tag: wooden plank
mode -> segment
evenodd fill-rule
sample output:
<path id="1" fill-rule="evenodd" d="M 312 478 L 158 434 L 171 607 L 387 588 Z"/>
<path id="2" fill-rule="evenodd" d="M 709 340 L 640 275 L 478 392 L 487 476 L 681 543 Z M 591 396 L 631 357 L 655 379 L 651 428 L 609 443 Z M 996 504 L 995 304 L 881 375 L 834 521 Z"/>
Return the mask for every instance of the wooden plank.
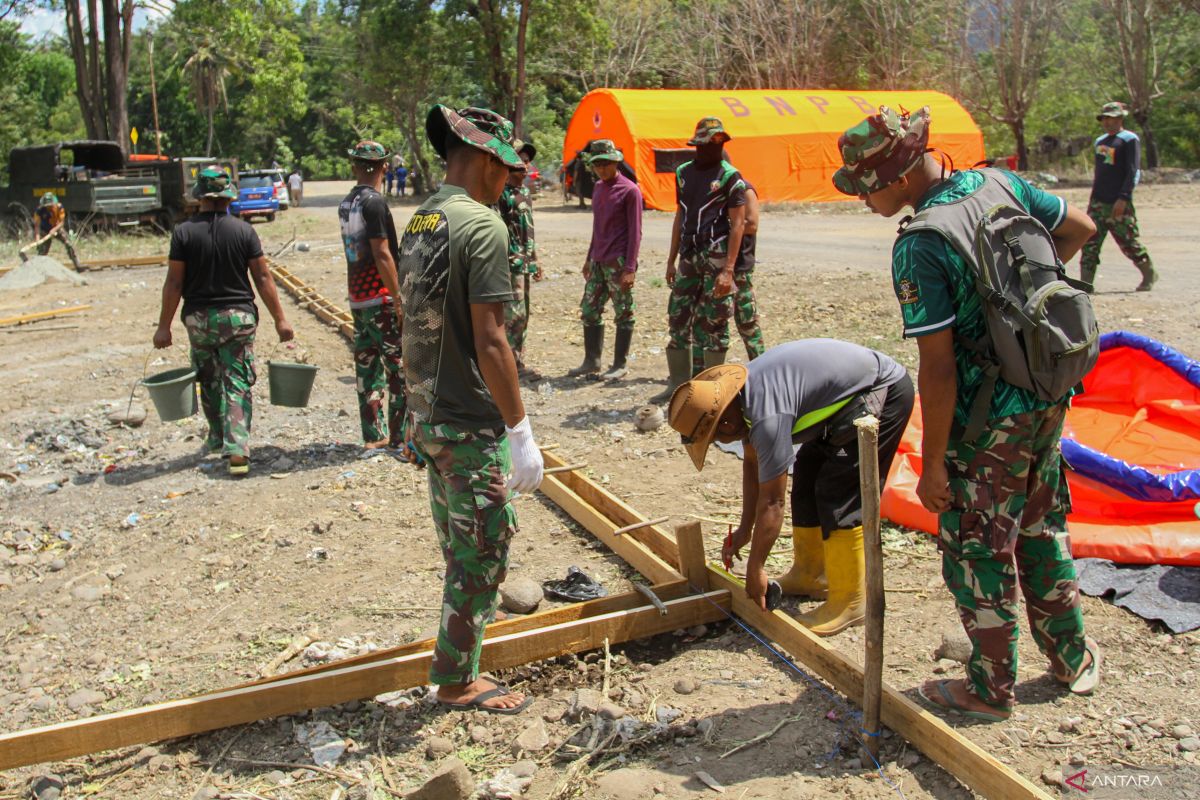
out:
<path id="1" fill-rule="evenodd" d="M 602 514 L 564 484 L 563 478 L 572 473 L 545 476 L 539 490 L 652 583 L 665 583 L 682 578 L 672 565 L 653 552 L 636 537 L 654 529 L 650 527 L 628 534 L 618 536 L 613 533 L 622 525 L 613 521 Z M 545 452 L 543 456 L 548 466 L 556 458 Z"/>
<path id="2" fill-rule="evenodd" d="M 708 588 L 707 561 L 705 554 L 702 524 L 696 520 L 679 525 L 675 531 L 679 554 L 679 569 L 694 591 L 704 591 Z"/>
<path id="3" fill-rule="evenodd" d="M 638 590 L 589 601 L 575 603 L 535 614 L 519 616 L 487 626 L 485 637 L 492 638 L 636 608 L 645 604 L 645 596 Z M 242 688 L 304 675 L 326 672 L 341 668 L 399 657 L 434 649 L 435 638 L 430 638 L 384 649 L 299 670 L 264 677 L 228 688 Z M 685 579 L 648 587 L 661 600 L 679 599 L 692 593 Z"/>
<path id="4" fill-rule="evenodd" d="M 355 700 L 426 683 L 433 652 L 424 652 L 195 697 L 17 732 L 0 735 L 0 770 L 49 761 L 55 761 L 115 748 L 178 737 Z M 722 619 L 731 599 L 725 591 L 667 601 L 669 613 L 664 617 L 653 604 L 489 639 L 484 642 L 480 669 L 496 670 L 568 653 L 600 648 L 606 640 L 612 644 Z"/>
<path id="5" fill-rule="evenodd" d="M 858 439 L 859 469 L 865 560 L 865 627 L 864 686 L 862 698 L 863 718 L 863 741 L 873 758 L 878 756 L 882 683 L 885 602 L 881 536 L 879 465 L 878 458 L 879 419 L 868 415 L 855 421 Z"/>
<path id="6" fill-rule="evenodd" d="M 1017 800 L 1051 800 L 1050 796 L 950 727 L 938 717 L 926 711 L 885 682 L 882 686 L 881 721 L 906 739 L 962 782 L 984 796 Z M 709 565 L 709 587 L 715 589 L 726 589 L 731 593 L 734 612 L 746 622 L 779 643 L 797 661 L 830 683 L 840 693 L 849 697 L 861 697 L 863 690 L 863 668 L 782 612 L 764 612 L 745 596 L 743 584 L 717 566 Z M 649 546 L 651 539 L 659 539 L 656 549 L 675 545 L 661 529 L 650 527 L 639 532 Z M 605 517 L 595 508 L 587 507 L 589 524 L 603 530 L 614 524 L 595 521 L 594 516 Z M 593 485 L 594 491 L 612 498 L 602 506 L 608 510 L 620 503 L 601 487 Z M 563 509 L 575 516 L 570 508 Z"/>
<path id="7" fill-rule="evenodd" d="M 92 271 L 118 267 L 165 266 L 168 260 L 165 255 L 86 260 L 80 262 L 80 269 L 86 271 Z"/>
<path id="8" fill-rule="evenodd" d="M 22 324 L 39 320 L 55 318 L 61 316 L 79 313 L 92 309 L 92 305 L 88 304 L 26 314 L 0 319 L 0 326 L 4 326 Z"/>
<path id="9" fill-rule="evenodd" d="M 597 511 L 622 527 L 649 520 L 581 473 L 569 473 L 559 478 L 560 482 Z M 623 536 L 631 537 L 650 549 L 660 560 L 668 564 L 678 564 L 678 551 L 673 537 L 658 525 L 649 525 Z M 546 466 L 552 468 L 567 463 L 556 455 L 543 450 L 543 456 Z M 630 562 L 637 569 L 638 564 Z"/>

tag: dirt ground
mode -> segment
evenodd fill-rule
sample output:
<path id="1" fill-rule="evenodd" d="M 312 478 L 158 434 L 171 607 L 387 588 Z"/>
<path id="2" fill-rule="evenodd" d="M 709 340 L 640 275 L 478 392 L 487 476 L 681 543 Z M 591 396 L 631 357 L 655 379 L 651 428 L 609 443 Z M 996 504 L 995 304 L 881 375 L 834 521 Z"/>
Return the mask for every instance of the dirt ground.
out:
<path id="1" fill-rule="evenodd" d="M 8 732 L 198 693 L 254 678 L 298 636 L 320 641 L 284 669 L 425 637 L 437 624 L 442 569 L 421 473 L 382 454 L 365 458 L 358 441 L 352 362 L 345 341 L 287 298 L 284 305 L 298 335 L 295 347 L 277 347 L 269 324 L 260 329 L 251 477 L 231 481 L 217 462 L 201 457 L 203 417 L 163 424 L 153 413 L 140 429 L 115 428 L 105 414 L 125 407 L 139 377 L 188 362 L 180 323 L 171 350 L 152 352 L 163 267 L 89 272 L 86 286 L 54 284 L 0 293 L 0 317 L 86 302 L 86 313 L 0 332 L 0 591 L 0 731 Z M 793 671 L 737 626 L 727 621 L 614 648 L 610 697 L 628 716 L 627 737 L 572 784 L 570 765 L 592 730 L 588 706 L 605 678 L 600 654 L 564 657 L 504 675 L 538 699 L 530 712 L 514 718 L 439 712 L 420 689 L 180 740 L 0 773 L 0 800 L 29 797 L 30 777 L 55 773 L 67 783 L 62 798 L 383 798 L 422 785 L 445 754 L 456 753 L 481 783 L 521 760 L 516 772 L 533 775 L 524 797 L 690 798 L 716 793 L 695 776 L 702 769 L 735 798 L 961 798 L 973 794 L 897 736 L 885 739 L 879 773 L 845 737 L 848 709 L 819 682 Z M 583 355 L 577 309 L 591 216 L 548 197 L 535 207 L 543 280 L 533 290 L 528 361 L 548 377 L 523 391 L 536 436 L 647 516 L 703 517 L 710 557 L 739 509 L 740 464 L 722 454 L 698 475 L 671 431 L 637 432 L 633 416 L 665 380 L 665 266 L 670 216 L 648 212 L 637 293 L 638 321 L 629 379 L 610 384 L 564 377 Z M 1091 699 L 1060 694 L 1026 631 L 1022 630 L 1017 713 L 1005 724 L 951 724 L 1020 773 L 1043 785 L 1090 764 L 1166 768 L 1195 775 L 1195 754 L 1180 749 L 1178 726 L 1200 727 L 1198 637 L 1174 636 L 1101 600 L 1084 598 L 1089 632 L 1106 651 L 1105 680 Z M 916 347 L 903 341 L 886 263 L 896 224 L 848 204 L 767 209 L 762 225 L 756 278 L 767 343 L 833 335 L 880 349 L 915 368 Z M 1138 330 L 1200 357 L 1193 256 L 1200 186 L 1153 186 L 1138 193 L 1142 232 L 1163 279 L 1153 293 L 1133 294 L 1139 276 L 1110 242 L 1105 249 L 1096 303 L 1103 328 Z M 906 692 L 936 673 L 959 674 L 961 666 L 934 653 L 959 627 L 929 537 L 886 528 L 888 604 L 885 680 Z M 629 569 L 540 495 L 518 501 L 520 524 L 510 575 L 542 582 L 576 564 L 615 593 L 629 590 Z M 340 304 L 346 288 L 335 206 L 350 184 L 309 184 L 305 205 L 257 228 L 269 253 L 296 237 L 308 250 L 285 250 L 278 260 Z M 264 362 L 299 354 L 321 368 L 310 407 L 293 410 L 268 404 Z M 81 243 L 84 259 L 165 251 L 165 239 L 132 237 Z M 319 772 L 303 737 L 331 729 L 348 747 L 335 766 Z M 860 658 L 861 628 L 834 637 L 833 645 Z M 783 537 L 770 569 L 786 571 L 791 541 Z M 724 758 L 722 754 L 781 724 L 772 738 Z M 400 228 L 416 206 L 411 198 L 393 207 Z"/>

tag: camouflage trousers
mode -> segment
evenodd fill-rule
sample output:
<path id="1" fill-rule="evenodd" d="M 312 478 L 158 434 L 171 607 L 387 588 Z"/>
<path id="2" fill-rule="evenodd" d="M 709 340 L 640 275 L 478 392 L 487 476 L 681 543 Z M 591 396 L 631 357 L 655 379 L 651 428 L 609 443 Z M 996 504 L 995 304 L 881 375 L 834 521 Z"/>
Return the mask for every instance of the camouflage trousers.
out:
<path id="1" fill-rule="evenodd" d="M 618 328 L 634 328 L 636 306 L 632 288 L 628 290 L 621 289 L 620 280 L 624 268 L 616 261 L 603 262 L 591 261 L 589 275 L 586 281 L 580 305 L 581 317 L 584 327 L 598 326 L 602 324 L 602 317 L 606 303 L 611 299 L 613 308 L 614 326 Z"/>
<path id="2" fill-rule="evenodd" d="M 207 445 L 210 452 L 231 456 L 249 456 L 248 444 L 252 417 L 252 388 L 256 381 L 253 347 L 257 325 L 256 315 L 246 310 L 209 308 L 191 313 L 183 319 L 191 347 L 191 359 L 197 374 L 202 409 L 208 424 Z"/>
<path id="3" fill-rule="evenodd" d="M 516 511 L 510 501 L 505 478 L 511 467 L 510 449 L 502 429 L 470 431 L 443 425 L 413 423 L 414 447 L 426 462 L 432 514 L 446 565 L 441 622 L 431 668 L 431 683 L 438 685 L 470 683 L 477 677 L 485 626 L 494 618 L 499 587 L 506 576 L 510 540 L 517 529 Z"/>
<path id="4" fill-rule="evenodd" d="M 351 310 L 354 327 L 354 355 L 361 430 L 364 442 L 369 443 L 386 440 L 392 448 L 404 443 L 405 397 L 405 381 L 402 366 L 401 331 L 395 317 L 394 306 L 388 303 L 376 306 Z M 383 410 L 385 393 L 388 407 L 386 419 Z"/>
<path id="5" fill-rule="evenodd" d="M 736 327 L 745 347 L 749 361 L 765 353 L 765 346 L 758 316 L 751 271 L 735 271 L 734 316 Z M 694 328 L 693 333 L 692 358 L 694 375 L 703 370 L 703 351 L 699 344 L 699 331 Z"/>
<path id="6" fill-rule="evenodd" d="M 1091 201 L 1086 211 L 1096 225 L 1098 232 L 1082 247 L 1081 262 L 1081 274 L 1090 282 L 1089 275 L 1094 276 L 1100 261 L 1100 251 L 1106 237 L 1110 231 L 1122 253 L 1144 272 L 1151 266 L 1151 259 L 1144 245 L 1140 242 L 1138 225 L 1132 201 L 1127 202 L 1125 215 L 1119 220 L 1113 218 L 1113 204 Z"/>
<path id="7" fill-rule="evenodd" d="M 987 429 L 974 444 L 951 440 L 946 454 L 952 510 L 941 514 L 939 546 L 942 553 L 942 573 L 973 647 L 967 668 L 968 690 L 990 705 L 1002 708 L 1012 707 L 1017 669 L 1018 584 L 1023 595 L 1033 638 L 1058 674 L 1074 674 L 1084 660 L 1084 630 L 1079 593 L 1066 523 L 1070 502 L 1059 446 L 1066 407 L 1065 403 L 1047 409 L 990 420 Z"/>
<path id="8" fill-rule="evenodd" d="M 514 355 L 518 369 L 524 366 L 523 358 L 524 348 L 530 313 L 529 293 L 531 277 L 528 273 L 514 273 L 511 276 L 513 299 L 505 308 L 505 324 L 508 343 Z"/>
<path id="9" fill-rule="evenodd" d="M 668 303 L 669 348 L 688 351 L 694 342 L 702 351 L 723 352 L 728 350 L 730 340 L 728 322 L 733 315 L 733 294 L 718 298 L 714 296 L 714 284 L 726 258 L 722 253 L 697 253 L 681 257 Z"/>

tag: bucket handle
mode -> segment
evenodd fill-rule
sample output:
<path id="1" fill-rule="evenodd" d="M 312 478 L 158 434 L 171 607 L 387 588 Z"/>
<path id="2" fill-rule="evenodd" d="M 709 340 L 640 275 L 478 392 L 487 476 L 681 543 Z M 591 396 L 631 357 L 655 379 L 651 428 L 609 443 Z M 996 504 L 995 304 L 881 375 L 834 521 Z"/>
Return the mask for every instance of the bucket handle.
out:
<path id="1" fill-rule="evenodd" d="M 147 355 L 143 365 L 143 371 L 140 378 L 135 381 L 130 392 L 125 415 L 127 419 L 132 407 L 132 403 L 138 387 L 144 382 L 148 370 L 148 366 L 154 354 L 155 350 L 151 349 Z"/>

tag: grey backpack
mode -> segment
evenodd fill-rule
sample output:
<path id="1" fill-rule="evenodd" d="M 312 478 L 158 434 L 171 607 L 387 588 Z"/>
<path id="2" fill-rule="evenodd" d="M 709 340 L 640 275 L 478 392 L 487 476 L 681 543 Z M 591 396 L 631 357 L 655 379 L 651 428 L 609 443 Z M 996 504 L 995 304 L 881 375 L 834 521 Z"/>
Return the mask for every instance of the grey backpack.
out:
<path id="1" fill-rule="evenodd" d="M 915 215 L 900 236 L 923 230 L 937 231 L 960 254 L 973 273 L 976 289 L 982 299 L 987 333 L 983 340 L 973 341 L 955 333 L 956 342 L 969 351 L 984 371 L 984 383 L 975 399 L 963 438 L 973 442 L 985 427 L 996 378 L 1034 393 L 1039 399 L 1055 402 L 1065 397 L 1093 367 L 1099 354 L 1098 327 L 1089 294 L 1091 286 L 1067 277 L 1048 230 L 1025 210 L 1003 174 L 993 169 L 981 169 L 986 181 L 973 195 L 945 204 L 932 206 Z"/>

